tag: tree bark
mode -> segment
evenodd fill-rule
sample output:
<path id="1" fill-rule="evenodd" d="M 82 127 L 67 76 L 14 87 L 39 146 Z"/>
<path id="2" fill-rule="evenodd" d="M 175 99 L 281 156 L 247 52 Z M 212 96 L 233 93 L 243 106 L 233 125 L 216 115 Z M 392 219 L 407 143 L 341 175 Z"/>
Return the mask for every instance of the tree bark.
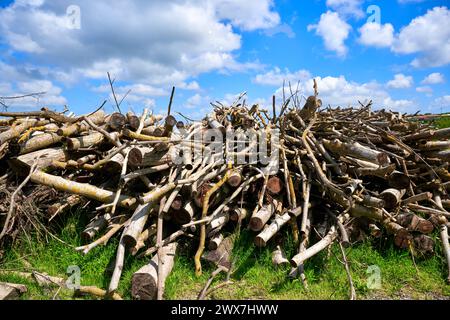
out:
<path id="1" fill-rule="evenodd" d="M 161 274 L 158 275 L 158 263 L 159 265 L 158 255 L 156 255 L 151 259 L 150 263 L 144 266 L 133 274 L 132 281 L 131 295 L 134 299 L 143 300 L 155 300 L 157 296 L 157 292 L 158 276 L 162 276 L 163 284 L 170 273 L 173 267 L 177 247 L 177 243 L 171 243 L 161 248 L 162 252 L 162 262 L 163 266 Z"/>

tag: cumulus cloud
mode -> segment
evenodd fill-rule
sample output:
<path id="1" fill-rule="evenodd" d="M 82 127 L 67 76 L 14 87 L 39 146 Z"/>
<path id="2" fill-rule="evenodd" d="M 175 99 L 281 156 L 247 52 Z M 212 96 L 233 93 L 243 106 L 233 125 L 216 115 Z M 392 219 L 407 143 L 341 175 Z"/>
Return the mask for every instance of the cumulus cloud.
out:
<path id="1" fill-rule="evenodd" d="M 17 99 L 5 100 L 2 101 L 9 107 L 15 107 L 25 109 L 37 109 L 45 106 L 49 107 L 60 106 L 67 104 L 66 98 L 61 95 L 62 89 L 54 85 L 51 81 L 43 80 L 32 80 L 30 81 L 21 81 L 14 84 L 2 82 L 0 82 L 0 92 L 2 97 L 15 97 L 33 93 L 44 93 L 34 96 L 29 96 Z"/>
<path id="2" fill-rule="evenodd" d="M 410 54 L 416 53 L 420 56 L 416 58 L 410 63 L 415 67 L 439 67 L 450 63 L 450 28 L 447 27 L 450 25 L 450 10 L 446 7 L 435 7 L 422 16 L 414 18 L 409 25 L 401 29 L 392 47 L 393 52 L 404 54 Z"/>
<path id="3" fill-rule="evenodd" d="M 93 78 L 104 78 L 107 70 L 123 81 L 130 80 L 141 83 L 160 86 L 173 84 L 179 87 L 186 86 L 189 79 L 203 73 L 217 70 L 228 71 L 241 71 L 258 67 L 256 63 L 243 63 L 236 60 L 235 53 L 241 46 L 241 36 L 236 30 L 249 31 L 274 28 L 280 23 L 280 17 L 274 9 L 272 0 L 253 1 L 221 0 L 182 0 L 166 1 L 160 0 L 146 1 L 142 0 L 128 1 L 121 0 L 112 2 L 104 0 L 92 1 L 84 0 L 76 1 L 81 11 L 81 29 L 68 28 L 66 10 L 74 1 L 68 0 L 54 1 L 22 0 L 0 10 L 0 40 L 19 52 L 30 53 L 29 61 L 36 65 L 52 65 L 74 78 L 80 77 Z"/>
<path id="4" fill-rule="evenodd" d="M 442 83 L 445 81 L 444 77 L 441 73 L 435 72 L 437 73 L 432 73 L 423 79 L 421 83 L 424 84 L 437 84 Z"/>
<path id="5" fill-rule="evenodd" d="M 345 40 L 347 39 L 352 28 L 349 24 L 342 19 L 337 12 L 328 11 L 321 15 L 319 23 L 314 25 L 308 25 L 307 30 L 310 31 L 315 30 L 316 34 L 323 38 L 324 44 L 327 50 L 334 51 L 338 54 L 337 55 L 342 57 L 346 55 L 348 50 L 345 44 Z"/>
<path id="6" fill-rule="evenodd" d="M 362 9 L 362 5 L 364 1 L 365 0 L 327 0 L 326 3 L 327 6 L 335 11 L 339 12 L 341 15 L 345 16 L 349 16 L 353 17 L 360 18 L 364 17 L 364 13 Z"/>
<path id="7" fill-rule="evenodd" d="M 401 89 L 410 88 L 413 84 L 413 77 L 411 76 L 406 76 L 403 74 L 396 74 L 393 79 L 387 82 L 387 87 L 397 89 Z"/>
<path id="8" fill-rule="evenodd" d="M 430 86 L 419 86 L 421 87 L 417 87 L 416 90 L 417 92 L 422 93 L 430 94 L 434 91 L 433 90 Z"/>
<path id="9" fill-rule="evenodd" d="M 287 68 L 283 70 L 277 67 L 276 67 L 271 70 L 263 74 L 257 74 L 253 80 L 254 83 L 265 85 L 279 86 L 283 84 L 283 80 L 287 83 L 291 82 L 294 86 L 298 81 L 303 81 L 310 78 L 311 76 L 310 72 L 306 70 L 301 70 L 290 72 Z"/>
<path id="10" fill-rule="evenodd" d="M 437 98 L 433 101 L 432 105 L 433 107 L 441 109 L 443 111 L 448 112 L 450 109 L 450 95 L 444 95 L 444 96 Z"/>
<path id="11" fill-rule="evenodd" d="M 222 19 L 230 20 L 232 24 L 244 30 L 249 31 L 260 29 L 266 29 L 276 27 L 280 22 L 280 18 L 279 14 L 273 11 L 274 1 L 272 0 L 253 1 L 231 0 L 209 0 L 210 4 L 214 7 L 218 17 Z"/>
<path id="12" fill-rule="evenodd" d="M 319 94 L 324 106 L 328 105 L 345 107 L 350 106 L 359 106 L 358 100 L 362 103 L 368 103 L 371 99 L 375 108 L 383 108 L 400 111 L 409 111 L 417 105 L 413 100 L 402 99 L 396 100 L 386 91 L 383 85 L 375 81 L 363 83 L 348 80 L 342 75 L 338 77 L 328 76 L 315 78 L 318 84 Z M 309 79 L 301 82 L 299 88 L 299 94 L 305 97 L 313 94 L 313 79 Z M 281 99 L 282 95 L 282 87 L 276 91 L 277 96 Z"/>
<path id="13" fill-rule="evenodd" d="M 362 26 L 359 30 L 360 34 L 359 42 L 364 45 L 368 46 L 379 47 L 379 48 L 384 47 L 389 47 L 393 44 L 394 40 L 394 27 L 389 23 L 382 25 L 378 23 L 372 22 L 368 22 Z"/>

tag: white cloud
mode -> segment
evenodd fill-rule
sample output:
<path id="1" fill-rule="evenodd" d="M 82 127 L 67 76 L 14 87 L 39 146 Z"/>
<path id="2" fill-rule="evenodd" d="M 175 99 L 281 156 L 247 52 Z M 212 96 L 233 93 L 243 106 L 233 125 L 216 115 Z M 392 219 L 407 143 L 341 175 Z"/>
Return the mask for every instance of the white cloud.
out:
<path id="1" fill-rule="evenodd" d="M 290 81 L 294 87 L 298 81 L 303 81 L 310 78 L 311 76 L 310 72 L 306 70 L 299 70 L 291 73 L 288 69 L 283 70 L 283 72 L 280 68 L 276 67 L 274 69 L 267 72 L 263 74 L 259 74 L 254 77 L 253 82 L 258 84 L 267 85 L 279 86 L 283 84 L 283 81 L 286 81 L 287 85 Z"/>
<path id="2" fill-rule="evenodd" d="M 445 81 L 444 77 L 441 73 L 435 72 L 437 73 L 432 73 L 423 79 L 421 83 L 424 84 L 437 84 L 442 83 Z"/>
<path id="3" fill-rule="evenodd" d="M 66 8 L 74 2 L 70 0 L 52 1 L 22 0 L 0 10 L 0 40 L 16 51 L 31 53 L 29 61 L 35 65 L 50 65 L 58 69 L 60 77 L 77 79 L 84 78 L 105 79 L 107 70 L 118 79 L 157 86 L 174 85 L 181 88 L 193 77 L 205 72 L 218 71 L 239 72 L 260 67 L 258 63 L 237 61 L 235 53 L 241 46 L 241 36 L 237 30 L 250 31 L 275 29 L 280 23 L 280 17 L 274 9 L 273 0 L 249 1 L 244 2 L 235 0 L 176 0 L 172 1 L 156 0 L 112 1 L 102 0 L 95 1 L 81 0 L 76 2 L 81 10 L 81 30 L 67 28 Z"/>
<path id="4" fill-rule="evenodd" d="M 208 96 L 203 96 L 198 93 L 197 93 L 186 100 L 185 107 L 188 109 L 192 109 L 196 108 L 199 109 L 203 108 L 208 107 L 210 102 L 211 102 L 211 98 Z"/>
<path id="5" fill-rule="evenodd" d="M 364 104 L 371 100 L 375 108 L 383 108 L 400 111 L 407 111 L 416 106 L 415 101 L 404 99 L 397 100 L 392 98 L 389 93 L 385 90 L 383 85 L 375 81 L 364 83 L 360 83 L 348 80 L 342 75 L 338 77 L 327 76 L 325 77 L 315 77 L 318 85 L 319 96 L 323 102 L 323 106 L 331 105 L 332 106 L 340 106 L 344 107 L 351 106 L 360 106 L 358 101 Z M 313 79 L 309 79 L 300 83 L 299 89 L 299 93 L 305 97 L 313 94 Z M 277 90 L 277 97 L 281 100 L 282 94 L 282 87 Z"/>
<path id="6" fill-rule="evenodd" d="M 307 30 L 310 31 L 315 30 L 316 34 L 323 38 L 324 44 L 327 50 L 334 51 L 336 52 L 338 56 L 346 56 L 348 49 L 345 45 L 345 41 L 348 37 L 352 27 L 341 18 L 337 12 L 328 11 L 322 14 L 319 23 L 314 25 L 308 25 Z"/>
<path id="7" fill-rule="evenodd" d="M 44 49 L 37 43 L 31 39 L 29 35 L 18 34 L 13 32 L 8 32 L 3 36 L 5 36 L 7 40 L 11 47 L 15 50 L 24 52 L 29 53 L 40 53 L 44 52 Z"/>
<path id="8" fill-rule="evenodd" d="M 272 11 L 274 4 L 273 0 L 252 1 L 232 0 L 209 0 L 210 4 L 214 7 L 219 18 L 222 19 L 230 20 L 232 24 L 246 31 L 250 31 L 260 29 L 268 29 L 277 26 L 280 22 L 280 17 L 277 12 Z"/>
<path id="9" fill-rule="evenodd" d="M 434 91 L 433 90 L 431 87 L 427 86 L 421 86 L 416 88 L 416 91 L 420 93 L 425 93 L 430 94 Z"/>
<path id="10" fill-rule="evenodd" d="M 450 111 L 448 110 L 450 107 L 450 95 L 445 95 L 441 97 L 435 99 L 432 105 L 436 108 L 441 108 L 439 109 L 447 108 L 447 111 Z"/>
<path id="11" fill-rule="evenodd" d="M 30 81 L 20 81 L 13 86 L 11 83 L 0 83 L 0 88 L 1 96 L 9 97 L 18 96 L 34 93 L 46 92 L 44 94 L 36 96 L 30 96 L 18 99 L 6 100 L 2 101 L 12 108 L 31 109 L 38 109 L 45 106 L 52 107 L 60 107 L 68 103 L 67 102 L 66 98 L 61 95 L 62 90 L 51 82 L 46 80 L 34 80 Z"/>
<path id="12" fill-rule="evenodd" d="M 394 79 L 387 82 L 387 87 L 397 89 L 401 89 L 410 88 L 413 84 L 413 77 L 411 76 L 406 76 L 403 74 L 396 74 L 394 77 Z"/>
<path id="13" fill-rule="evenodd" d="M 382 25 L 378 23 L 368 22 L 362 26 L 359 30 L 360 34 L 359 42 L 366 46 L 383 47 L 389 47 L 393 44 L 394 40 L 394 27 L 389 23 Z"/>
<path id="14" fill-rule="evenodd" d="M 361 9 L 363 1 L 365 0 L 327 0 L 326 5 L 335 11 L 344 16 L 352 16 L 357 18 L 361 18 L 364 17 L 364 13 L 362 9 Z"/>
<path id="15" fill-rule="evenodd" d="M 392 50 L 397 53 L 404 54 L 409 54 L 418 53 L 420 56 L 414 59 L 411 64 L 415 67 L 436 67 L 446 65 L 450 63 L 450 27 L 450 10 L 446 7 L 435 7 L 422 16 L 414 18 L 407 27 L 402 28 L 395 41 Z"/>
<path id="16" fill-rule="evenodd" d="M 399 3 L 402 4 L 414 3 L 418 3 L 423 2 L 428 0 L 398 0 Z"/>
<path id="17" fill-rule="evenodd" d="M 284 23 L 271 28 L 264 30 L 264 34 L 268 35 L 269 36 L 273 36 L 277 34 L 281 33 L 285 34 L 288 38 L 295 38 L 296 35 L 292 28 L 289 25 L 285 23 Z"/>

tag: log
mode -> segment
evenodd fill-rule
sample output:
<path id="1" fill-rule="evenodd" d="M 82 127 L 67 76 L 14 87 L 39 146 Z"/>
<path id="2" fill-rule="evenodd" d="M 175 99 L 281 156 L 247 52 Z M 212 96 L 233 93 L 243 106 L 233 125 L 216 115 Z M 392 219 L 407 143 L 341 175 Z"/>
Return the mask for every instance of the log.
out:
<path id="1" fill-rule="evenodd" d="M 413 239 L 412 235 L 405 228 L 398 224 L 394 222 L 390 221 L 384 221 L 384 226 L 389 234 L 394 235 L 394 241 L 395 245 L 403 249 L 408 248 Z"/>
<path id="2" fill-rule="evenodd" d="M 242 181 L 243 177 L 242 178 L 241 170 L 233 170 L 230 174 L 228 181 L 227 181 L 230 186 L 232 187 L 236 187 L 240 185 Z"/>
<path id="3" fill-rule="evenodd" d="M 39 158 L 37 165 L 37 169 L 44 169 L 52 166 L 54 161 L 61 161 L 65 162 L 69 159 L 68 155 L 62 147 L 55 148 L 50 148 L 39 150 L 19 156 L 15 158 L 8 160 L 8 163 L 12 169 L 16 171 L 20 174 L 26 175 L 29 171 L 35 160 Z"/>
<path id="4" fill-rule="evenodd" d="M 72 123 L 59 129 L 57 132 L 58 135 L 64 136 L 66 137 L 81 133 L 85 131 L 88 131 L 91 127 L 84 121 L 77 123 Z M 105 114 L 103 110 L 100 110 L 89 116 L 88 117 L 89 120 L 96 125 L 101 125 L 105 123 Z"/>
<path id="5" fill-rule="evenodd" d="M 422 150 L 439 150 L 446 149 L 450 148 L 450 140 L 442 141 L 436 141 L 420 140 L 418 146 L 419 149 Z"/>
<path id="6" fill-rule="evenodd" d="M 58 143 L 61 142 L 63 137 L 58 135 L 55 133 L 44 133 L 33 137 L 21 145 L 20 151 L 20 155 L 26 154 L 31 152 L 49 147 Z"/>
<path id="7" fill-rule="evenodd" d="M 151 259 L 150 263 L 144 266 L 132 275 L 132 280 L 131 294 L 134 299 L 143 300 L 155 300 L 157 296 L 157 292 L 158 276 L 162 278 L 163 283 L 172 270 L 177 247 L 177 243 L 171 243 L 161 248 L 163 266 L 161 274 L 158 275 L 158 264 L 159 264 L 158 255 L 156 255 Z"/>
<path id="8" fill-rule="evenodd" d="M 414 203 L 426 200 L 428 200 L 432 199 L 433 195 L 431 192 L 424 192 L 410 197 L 402 201 L 402 205 L 406 205 L 410 203 Z"/>
<path id="9" fill-rule="evenodd" d="M 264 247 L 266 246 L 268 241 L 291 219 L 291 215 L 289 213 L 285 213 L 285 214 L 276 217 L 272 223 L 259 234 L 255 237 L 255 245 L 258 247 Z"/>
<path id="10" fill-rule="evenodd" d="M 83 200 L 80 196 L 76 195 L 72 195 L 66 198 L 65 198 L 60 202 L 53 204 L 52 205 L 48 207 L 47 212 L 49 217 L 49 221 L 51 221 L 56 216 L 61 214 L 82 203 L 84 201 Z"/>
<path id="11" fill-rule="evenodd" d="M 403 190 L 399 190 L 392 188 L 388 189 L 387 189 L 380 193 L 380 198 L 384 200 L 385 206 L 383 206 L 387 209 L 391 209 L 395 207 L 400 203 L 403 196 L 406 192 L 406 190 L 402 189 Z"/>
<path id="12" fill-rule="evenodd" d="M 98 132 L 93 132 L 91 134 L 79 137 L 74 138 L 70 138 L 65 141 L 67 146 L 67 150 L 73 151 L 77 150 L 81 148 L 86 148 L 101 144 L 105 141 L 105 138 L 103 134 Z M 117 134 L 115 133 L 111 133 L 111 135 L 115 136 L 115 138 L 117 138 Z"/>
<path id="13" fill-rule="evenodd" d="M 104 216 L 100 216 L 95 218 L 87 225 L 85 229 L 81 234 L 82 239 L 86 242 L 91 240 L 102 230 L 106 228 L 108 224 L 108 220 Z"/>
<path id="14" fill-rule="evenodd" d="M 275 205 L 271 203 L 270 204 L 266 204 L 261 207 L 258 211 L 254 213 L 250 219 L 249 226 L 250 229 L 254 231 L 258 231 L 262 230 L 264 226 L 269 220 L 275 211 Z"/>
<path id="15" fill-rule="evenodd" d="M 153 205 L 151 202 L 146 204 L 140 205 L 137 207 L 130 220 L 130 222 L 125 229 L 122 236 L 122 240 L 127 248 L 135 247 L 138 241 L 138 238 L 144 229 L 144 227 L 151 212 Z"/>
<path id="16" fill-rule="evenodd" d="M 321 107 L 322 103 L 322 101 L 314 96 L 309 96 L 304 106 L 299 112 L 299 116 L 305 121 L 311 119 L 319 108 Z"/>
<path id="17" fill-rule="evenodd" d="M 175 223 L 182 225 L 186 224 L 192 221 L 193 216 L 194 217 L 196 210 L 196 208 L 193 201 L 191 200 L 184 205 L 184 207 L 178 210 L 173 210 L 172 213 L 172 218 Z"/>
<path id="18" fill-rule="evenodd" d="M 123 114 L 119 113 L 114 113 L 110 115 L 108 121 L 107 119 L 107 124 L 110 129 L 114 131 L 117 131 L 121 129 L 125 126 L 126 122 L 126 118 Z"/>
<path id="19" fill-rule="evenodd" d="M 75 182 L 37 170 L 31 174 L 31 181 L 54 188 L 60 191 L 76 194 L 104 203 L 112 203 L 116 193 L 106 190 L 104 190 L 89 184 Z M 137 202 L 136 198 L 125 195 L 120 195 L 118 205 L 125 208 L 133 207 Z"/>
<path id="20" fill-rule="evenodd" d="M 137 130 L 139 127 L 140 123 L 140 119 L 131 111 L 127 113 L 126 116 L 128 124 L 132 129 Z"/>
<path id="21" fill-rule="evenodd" d="M 224 209 L 226 210 L 223 210 L 218 214 L 214 216 L 211 220 L 209 224 L 209 227 L 212 229 L 219 229 L 223 227 L 229 220 L 229 214 L 228 209 Z"/>
<path id="22" fill-rule="evenodd" d="M 280 246 L 277 246 L 275 250 L 272 253 L 272 263 L 273 265 L 278 267 L 280 266 L 284 266 L 289 265 L 289 261 L 286 257 Z"/>
<path id="23" fill-rule="evenodd" d="M 442 129 L 436 130 L 431 130 L 423 132 L 416 133 L 404 136 L 402 139 L 402 141 L 406 142 L 424 139 L 431 139 L 429 138 L 438 139 L 448 139 L 450 136 L 450 128 L 446 128 Z"/>
<path id="24" fill-rule="evenodd" d="M 400 225 L 404 227 L 409 231 L 417 231 L 426 234 L 430 233 L 434 230 L 434 226 L 431 222 L 416 215 L 411 213 L 403 213 L 396 216 L 397 221 Z"/>
<path id="25" fill-rule="evenodd" d="M 332 226 L 326 236 L 324 237 L 314 245 L 299 253 L 290 259 L 291 267 L 297 267 L 302 264 L 308 259 L 329 246 L 335 240 L 337 236 L 337 232 L 336 227 Z"/>
<path id="26" fill-rule="evenodd" d="M 145 147 L 137 147 L 130 150 L 129 159 L 129 164 L 132 166 L 148 167 L 161 165 L 166 164 L 174 164 L 175 148 L 169 148 L 169 150 L 158 152 L 151 148 Z"/>
<path id="27" fill-rule="evenodd" d="M 448 232 L 447 226 L 443 223 L 440 227 L 440 236 L 442 243 L 442 248 L 444 255 L 446 259 L 448 271 L 447 283 L 450 284 L 450 248 Z"/>
<path id="28" fill-rule="evenodd" d="M 368 195 L 365 195 L 362 200 L 362 203 L 366 206 L 378 208 L 384 208 L 385 206 L 385 201 L 376 197 Z"/>
<path id="29" fill-rule="evenodd" d="M 25 285 L 0 282 L 0 300 L 15 300 L 19 298 L 21 294 L 27 292 L 27 288 Z"/>
<path id="30" fill-rule="evenodd" d="M 330 141 L 323 138 L 323 143 L 326 148 L 333 153 L 343 156 L 349 156 L 372 162 L 373 163 L 381 165 L 389 164 L 389 158 L 385 157 L 382 152 L 372 149 L 362 145 L 358 142 L 348 143 L 343 142 L 337 139 Z"/>
<path id="31" fill-rule="evenodd" d="M 240 221 L 241 221 L 247 218 L 249 214 L 249 210 L 245 208 L 242 208 L 236 207 L 231 209 L 230 208 L 229 214 L 230 212 L 230 220 L 235 222 Z"/>
<path id="32" fill-rule="evenodd" d="M 382 235 L 381 229 L 375 224 L 369 224 L 369 229 L 371 236 L 372 236 L 376 238 L 380 238 Z"/>
<path id="33" fill-rule="evenodd" d="M 217 249 L 221 243 L 224 239 L 224 238 L 223 234 L 219 233 L 218 234 L 211 238 L 209 242 L 208 249 L 211 250 L 217 250 Z"/>
<path id="34" fill-rule="evenodd" d="M 426 235 L 421 234 L 419 235 L 414 236 L 414 246 L 417 252 L 418 252 L 423 255 L 430 255 L 434 253 L 434 244 L 435 246 L 434 240 L 430 237 Z"/>
<path id="35" fill-rule="evenodd" d="M 281 179 L 280 178 L 276 176 L 273 176 L 269 178 L 267 182 L 267 189 L 272 195 L 276 195 L 280 193 L 281 192 L 283 188 L 283 184 Z"/>
<path id="36" fill-rule="evenodd" d="M 1 133 L 0 134 L 0 146 L 9 141 L 19 137 L 23 132 L 30 128 L 42 126 L 48 124 L 48 121 L 42 121 L 35 119 L 30 119 L 16 125 L 13 124 L 9 129 Z"/>

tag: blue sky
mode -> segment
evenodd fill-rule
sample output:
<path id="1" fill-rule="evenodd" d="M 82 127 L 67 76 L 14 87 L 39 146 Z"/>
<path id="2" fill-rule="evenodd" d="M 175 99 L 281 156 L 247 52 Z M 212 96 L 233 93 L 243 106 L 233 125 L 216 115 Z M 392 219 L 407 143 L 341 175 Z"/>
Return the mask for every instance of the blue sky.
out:
<path id="1" fill-rule="evenodd" d="M 114 109 L 105 72 L 112 72 L 119 98 L 130 91 L 121 108 L 138 112 L 146 105 L 158 113 L 165 111 L 172 85 L 177 87 L 173 110 L 195 117 L 200 117 L 209 110 L 209 101 L 231 102 L 237 94 L 246 90 L 248 103 L 258 103 L 270 109 L 271 94 L 276 94 L 280 102 L 283 80 L 290 82 L 304 96 L 311 94 L 313 77 L 318 79 L 320 96 L 325 104 L 345 106 L 372 99 L 376 106 L 407 112 L 450 112 L 450 11 L 446 0 L 393 0 L 389 1 L 337 0 L 290 1 L 286 0 L 230 0 L 120 1 L 75 1 L 16 0 L 0 2 L 0 97 L 43 91 L 48 93 L 38 99 L 32 97 L 15 101 L 10 106 L 11 110 L 34 109 L 46 105 L 60 111 L 66 103 L 75 114 L 90 112 L 106 98 L 108 112 Z M 374 5 L 381 15 L 375 16 L 368 8 Z"/>

